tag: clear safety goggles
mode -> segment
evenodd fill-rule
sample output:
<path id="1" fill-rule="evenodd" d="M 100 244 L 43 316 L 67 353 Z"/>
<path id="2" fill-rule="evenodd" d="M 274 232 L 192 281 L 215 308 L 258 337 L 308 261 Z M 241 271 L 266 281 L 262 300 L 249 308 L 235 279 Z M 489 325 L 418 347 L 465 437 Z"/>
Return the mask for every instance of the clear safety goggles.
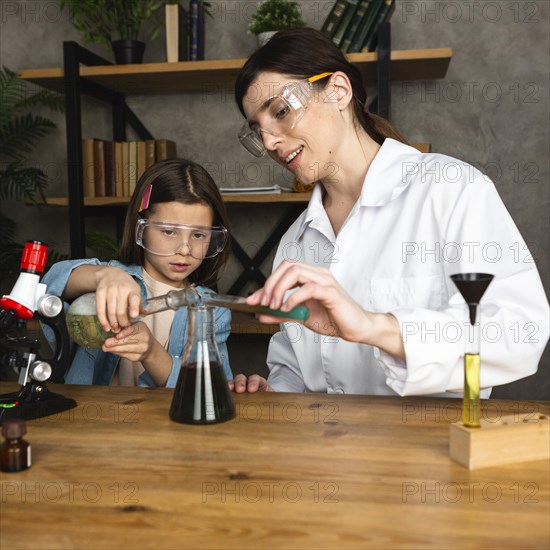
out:
<path id="1" fill-rule="evenodd" d="M 311 103 L 314 89 L 314 83 L 334 73 L 326 72 L 310 77 L 307 81 L 291 83 L 284 86 L 280 92 L 267 99 L 244 124 L 238 134 L 238 139 L 248 152 L 257 157 L 261 157 L 266 152 L 263 143 L 262 132 L 275 136 L 287 133 L 292 130 L 304 114 Z M 261 126 L 258 120 L 259 116 L 261 120 Z"/>
<path id="2" fill-rule="evenodd" d="M 200 260 L 218 255 L 224 248 L 227 241 L 228 230 L 223 227 L 210 227 L 149 221 L 148 219 L 138 219 L 136 226 L 136 243 L 150 253 L 161 256 L 171 256 L 186 248 L 186 252 L 194 258 Z"/>

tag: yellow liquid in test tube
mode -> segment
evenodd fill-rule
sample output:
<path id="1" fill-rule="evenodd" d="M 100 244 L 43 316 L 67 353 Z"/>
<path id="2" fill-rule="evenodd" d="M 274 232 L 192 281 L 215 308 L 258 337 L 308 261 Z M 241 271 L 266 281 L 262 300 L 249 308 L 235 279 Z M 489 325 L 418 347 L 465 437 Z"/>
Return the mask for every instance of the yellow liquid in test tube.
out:
<path id="1" fill-rule="evenodd" d="M 464 357 L 464 374 L 465 378 L 464 383 L 463 414 L 463 424 L 467 427 L 480 427 L 480 354 L 470 354 L 466 353 Z"/>

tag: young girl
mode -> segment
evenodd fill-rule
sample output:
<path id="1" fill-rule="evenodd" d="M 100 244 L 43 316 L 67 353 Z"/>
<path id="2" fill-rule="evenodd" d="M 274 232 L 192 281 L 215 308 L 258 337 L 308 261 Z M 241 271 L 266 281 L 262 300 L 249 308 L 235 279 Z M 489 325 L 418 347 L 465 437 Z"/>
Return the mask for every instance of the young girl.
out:
<path id="1" fill-rule="evenodd" d="M 98 318 L 103 328 L 115 332 L 116 336 L 106 340 L 99 350 L 79 348 L 65 378 L 67 383 L 82 384 L 160 386 L 175 387 L 187 338 L 187 309 L 171 310 L 144 317 L 140 322 L 131 323 L 139 314 L 140 301 L 194 283 L 200 295 L 206 287 L 216 283 L 230 253 L 225 207 L 216 184 L 202 167 L 188 160 L 176 159 L 160 162 L 149 168 L 140 179 L 128 207 L 119 257 L 120 261 L 102 262 L 96 259 L 69 260 L 55 264 L 43 279 L 49 293 L 59 295 L 69 302 L 86 293 L 95 292 Z M 217 307 L 215 313 L 217 342 L 228 381 L 233 378 L 229 365 L 226 341 L 230 331 L 230 311 Z"/>

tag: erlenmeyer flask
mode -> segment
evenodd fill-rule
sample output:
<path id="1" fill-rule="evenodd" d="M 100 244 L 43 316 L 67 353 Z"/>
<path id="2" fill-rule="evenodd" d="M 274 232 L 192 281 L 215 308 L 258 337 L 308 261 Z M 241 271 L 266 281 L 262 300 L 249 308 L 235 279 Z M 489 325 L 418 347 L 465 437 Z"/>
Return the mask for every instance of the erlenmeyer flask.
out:
<path id="1" fill-rule="evenodd" d="M 223 422 L 229 420 L 235 416 L 235 409 L 230 392 L 215 337 L 214 308 L 210 307 L 188 307 L 188 339 L 182 362 L 182 366 L 175 389 L 170 410 L 170 418 L 175 421 L 190 424 L 205 424 Z"/>

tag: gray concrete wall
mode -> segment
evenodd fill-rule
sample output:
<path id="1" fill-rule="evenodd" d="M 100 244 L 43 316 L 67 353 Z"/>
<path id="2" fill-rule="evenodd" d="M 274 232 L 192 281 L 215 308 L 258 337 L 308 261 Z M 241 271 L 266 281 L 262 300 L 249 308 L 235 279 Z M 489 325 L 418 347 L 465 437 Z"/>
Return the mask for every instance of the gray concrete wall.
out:
<path id="1" fill-rule="evenodd" d="M 549 283 L 549 93 L 549 3 L 545 1 L 440 1 L 399 0 L 392 21 L 392 48 L 453 47 L 453 58 L 446 78 L 440 81 L 396 83 L 392 85 L 392 120 L 411 142 L 430 142 L 434 150 L 469 161 L 493 178 L 502 198 L 532 251 L 548 293 Z M 220 186 L 245 185 L 266 185 L 289 181 L 268 159 L 252 160 L 240 146 L 235 136 L 241 120 L 230 91 L 207 91 L 198 94 L 135 96 L 128 101 L 154 136 L 175 139 L 180 154 L 205 164 Z M 59 14 L 59 1 L 1 1 L 0 6 L 0 63 L 12 69 L 58 67 L 62 65 L 62 40 L 80 41 L 80 36 L 68 22 L 66 14 Z M 213 18 L 207 21 L 206 56 L 210 59 L 246 57 L 255 47 L 255 38 L 246 32 L 256 1 L 212 1 Z M 40 212 L 20 205 L 3 204 L 1 208 L 18 217 L 21 240 L 40 237 L 60 251 L 68 251 L 68 217 L 66 209 L 41 208 Z M 232 229 L 243 246 L 252 253 L 259 246 L 283 212 L 280 206 L 231 208 Z M 59 124 L 60 131 L 41 145 L 32 162 L 43 167 L 51 177 L 48 196 L 66 196 L 66 160 L 63 116 L 51 115 Z M 549 396 L 550 359 L 546 353 L 536 376 L 495 391 L 495 395 L 535 399 Z M 102 105 L 86 98 L 83 103 L 83 137 L 109 137 L 110 112 Z M 308 24 L 319 29 L 334 0 L 299 1 Z M 162 61 L 164 57 L 163 33 L 156 41 L 148 43 L 144 61 Z M 113 220 L 92 218 L 87 221 L 87 230 L 113 231 Z M 239 265 L 232 263 L 221 286 L 222 291 L 237 277 Z M 91 49 L 112 60 L 111 53 L 92 45 Z M 520 261 L 527 260 L 527 252 L 520 251 Z M 264 263 L 264 272 L 269 273 L 270 259 Z"/>

